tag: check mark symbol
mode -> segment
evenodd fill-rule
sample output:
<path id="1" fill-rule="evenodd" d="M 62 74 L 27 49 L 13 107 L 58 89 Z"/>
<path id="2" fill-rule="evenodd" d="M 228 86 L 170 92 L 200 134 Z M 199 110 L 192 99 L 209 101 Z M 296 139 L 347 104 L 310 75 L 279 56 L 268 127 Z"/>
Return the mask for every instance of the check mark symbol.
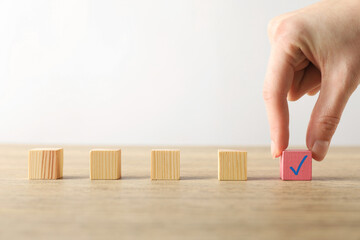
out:
<path id="1" fill-rule="evenodd" d="M 307 155 L 305 156 L 304 157 L 300 163 L 296 171 L 294 171 L 296 170 L 292 167 L 289 168 L 295 173 L 293 174 L 298 175 L 299 171 L 300 171 L 301 167 L 308 156 Z"/>

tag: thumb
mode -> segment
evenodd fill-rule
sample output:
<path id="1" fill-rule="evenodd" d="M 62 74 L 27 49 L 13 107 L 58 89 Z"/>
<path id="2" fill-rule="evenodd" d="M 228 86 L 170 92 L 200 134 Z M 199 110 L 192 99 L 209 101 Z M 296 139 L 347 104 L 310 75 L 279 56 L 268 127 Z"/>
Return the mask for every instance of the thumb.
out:
<path id="1" fill-rule="evenodd" d="M 347 81 L 341 81 L 344 79 L 325 79 L 324 77 L 319 96 L 312 113 L 307 132 L 307 146 L 312 152 L 313 158 L 319 161 L 323 160 L 328 150 L 332 138 L 340 121 L 342 113 L 351 94 L 350 87 L 345 86 Z"/>

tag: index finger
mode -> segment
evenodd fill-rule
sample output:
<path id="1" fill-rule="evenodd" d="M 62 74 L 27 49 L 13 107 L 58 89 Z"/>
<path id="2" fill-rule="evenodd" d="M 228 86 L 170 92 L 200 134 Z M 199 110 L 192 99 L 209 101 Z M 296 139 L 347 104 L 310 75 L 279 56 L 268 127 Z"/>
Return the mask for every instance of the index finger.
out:
<path id="1" fill-rule="evenodd" d="M 289 114 L 287 98 L 287 93 L 289 92 L 294 76 L 294 69 L 290 62 L 290 56 L 282 50 L 279 46 L 273 46 L 271 52 L 263 90 L 263 95 L 265 102 L 270 127 L 271 143 L 271 150 L 273 158 L 279 157 L 283 150 L 287 149 L 289 138 Z"/>

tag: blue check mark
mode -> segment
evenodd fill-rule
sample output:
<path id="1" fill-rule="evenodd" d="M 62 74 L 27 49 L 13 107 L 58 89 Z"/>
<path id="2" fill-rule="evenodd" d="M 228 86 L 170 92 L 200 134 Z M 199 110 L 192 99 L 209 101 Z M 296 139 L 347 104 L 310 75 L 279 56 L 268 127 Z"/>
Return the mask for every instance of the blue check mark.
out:
<path id="1" fill-rule="evenodd" d="M 308 156 L 307 155 L 305 156 L 304 157 L 300 163 L 296 171 L 294 171 L 296 170 L 292 167 L 289 168 L 295 173 L 293 174 L 298 175 L 299 171 L 300 171 L 301 167 Z"/>

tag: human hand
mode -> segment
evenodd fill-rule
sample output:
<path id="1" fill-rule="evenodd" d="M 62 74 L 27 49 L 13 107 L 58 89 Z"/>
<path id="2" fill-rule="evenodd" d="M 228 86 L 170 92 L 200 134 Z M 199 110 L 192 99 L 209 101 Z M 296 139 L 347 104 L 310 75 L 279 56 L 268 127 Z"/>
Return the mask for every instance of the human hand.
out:
<path id="1" fill-rule="evenodd" d="M 268 32 L 272 48 L 263 90 L 263 95 L 266 105 L 270 127 L 271 139 L 271 149 L 273 158 L 279 157 L 282 151 L 288 147 L 289 137 L 289 114 L 287 100 L 296 101 L 305 94 L 314 95 L 320 91 L 318 99 L 313 110 L 307 131 L 306 143 L 315 160 L 322 160 L 327 153 L 331 139 L 339 123 L 343 111 L 349 98 L 359 84 L 360 72 L 360 0 L 325 0 L 300 10 L 282 15 L 273 19 L 269 24 Z"/>

